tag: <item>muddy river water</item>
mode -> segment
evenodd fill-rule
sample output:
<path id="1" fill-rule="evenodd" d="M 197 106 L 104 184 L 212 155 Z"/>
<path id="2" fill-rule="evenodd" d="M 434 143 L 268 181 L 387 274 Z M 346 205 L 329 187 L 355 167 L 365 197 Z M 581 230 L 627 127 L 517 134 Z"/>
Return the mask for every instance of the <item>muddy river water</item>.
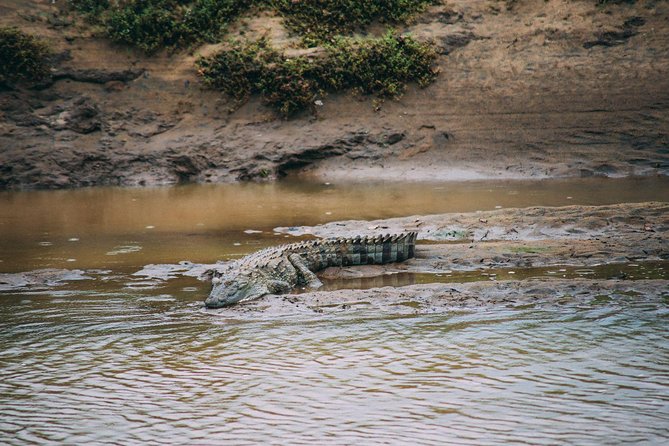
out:
<path id="1" fill-rule="evenodd" d="M 237 258 L 258 249 L 294 240 L 272 228 L 314 224 L 347 219 L 362 219 L 533 206 L 589 205 L 668 200 L 669 180 L 661 178 L 589 179 L 528 182 L 406 183 L 351 185 L 294 183 L 199 186 L 153 189 L 101 188 L 71 191 L 0 192 L 0 444 L 309 444 L 666 444 L 669 440 L 669 295 L 663 289 L 638 299 L 633 296 L 560 305 L 462 308 L 433 314 L 376 314 L 369 310 L 240 318 L 202 308 L 209 284 L 177 273 L 179 264 L 206 263 Z M 401 275 L 358 282 L 326 282 L 329 289 L 403 285 L 434 280 L 459 282 L 508 278 L 506 271 L 455 273 L 449 276 Z M 604 277 L 610 273 L 606 265 L 587 269 L 554 267 L 513 271 L 513 279 L 558 274 L 568 277 Z M 641 265 L 620 265 L 616 270 L 639 271 L 641 278 L 668 278 L 666 261 Z"/>

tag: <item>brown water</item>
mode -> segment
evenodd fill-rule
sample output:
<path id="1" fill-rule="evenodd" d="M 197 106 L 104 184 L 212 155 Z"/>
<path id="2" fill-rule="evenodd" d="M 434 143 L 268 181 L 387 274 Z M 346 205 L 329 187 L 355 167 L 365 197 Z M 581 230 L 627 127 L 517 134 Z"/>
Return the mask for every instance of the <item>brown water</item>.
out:
<path id="1" fill-rule="evenodd" d="M 422 214 L 484 210 L 515 207 L 612 204 L 617 202 L 669 201 L 669 179 L 665 177 L 651 178 L 556 180 L 549 181 L 473 182 L 432 184 L 416 183 L 392 183 L 341 185 L 290 183 L 227 185 L 202 185 L 149 189 L 97 188 L 69 191 L 0 192 L 0 272 L 27 271 L 40 268 L 118 268 L 124 266 L 139 267 L 151 263 L 175 263 L 182 260 L 205 263 L 242 256 L 261 248 L 286 242 L 290 236 L 274 234 L 272 229 L 279 226 L 310 225 L 345 219 L 373 219 Z"/>
<path id="2" fill-rule="evenodd" d="M 334 314 L 312 314 L 240 320 L 201 307 L 209 285 L 179 273 L 178 261 L 210 262 L 240 256 L 258 248 L 287 240 L 271 231 L 276 226 L 303 225 L 350 218 L 371 218 L 536 205 L 596 204 L 667 199 L 667 179 L 585 180 L 568 181 L 344 186 L 291 184 L 189 187 L 166 189 L 96 189 L 75 191 L 0 193 L 0 270 L 6 283 L 0 297 L 0 438 L 2 444 L 420 444 L 666 444 L 669 440 L 669 313 L 666 289 L 650 295 L 608 299 L 588 304 L 509 309 L 488 307 L 417 316 L 374 315 L 364 309 Z M 438 281 L 500 280 L 556 274 L 600 278 L 610 274 L 666 277 L 666 261 L 653 264 L 603 266 L 587 269 L 500 270 L 439 277 Z M 146 275 L 146 264 L 168 263 Z M 430 281 L 429 277 L 415 276 L 408 281 Z"/>

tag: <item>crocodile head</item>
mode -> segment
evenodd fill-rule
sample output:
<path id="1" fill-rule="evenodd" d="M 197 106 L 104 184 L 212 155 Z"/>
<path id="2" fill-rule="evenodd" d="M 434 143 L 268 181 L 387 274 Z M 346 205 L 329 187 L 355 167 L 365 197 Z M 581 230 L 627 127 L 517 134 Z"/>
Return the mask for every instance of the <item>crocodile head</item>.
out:
<path id="1" fill-rule="evenodd" d="M 221 277 L 214 277 L 212 280 L 212 289 L 209 296 L 205 302 L 205 306 L 209 308 L 218 308 L 232 305 L 242 301 L 246 301 L 258 298 L 270 292 L 266 284 L 251 275 L 241 274 L 233 278 Z"/>

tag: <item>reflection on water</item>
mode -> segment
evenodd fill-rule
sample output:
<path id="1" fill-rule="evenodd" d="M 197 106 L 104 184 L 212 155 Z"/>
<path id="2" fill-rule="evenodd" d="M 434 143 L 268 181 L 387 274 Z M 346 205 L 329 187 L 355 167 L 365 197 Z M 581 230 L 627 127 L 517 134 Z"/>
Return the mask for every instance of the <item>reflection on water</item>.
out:
<path id="1" fill-rule="evenodd" d="M 372 218 L 533 205 L 595 204 L 666 199 L 667 179 L 588 180 L 516 182 L 422 185 L 268 185 L 194 186 L 155 190 L 99 189 L 73 191 L 0 193 L 0 273 L 15 273 L 0 278 L 0 325 L 0 444 L 352 444 L 663 444 L 669 442 L 669 346 L 667 298 L 666 294 L 591 299 L 591 303 L 549 305 L 538 308 L 482 307 L 433 315 L 401 316 L 354 308 L 340 313 L 314 313 L 241 320 L 202 309 L 208 285 L 184 274 L 193 266 L 181 259 L 204 263 L 233 258 L 286 239 L 272 232 L 272 227 L 311 224 L 350 218 Z M 573 270 L 557 268 L 536 271 L 513 270 L 516 277 L 550 275 L 598 278 L 611 272 L 594 269 Z M 628 278 L 666 276 L 666 261 L 650 264 L 614 266 Z M 445 274 L 443 280 L 467 281 L 472 273 L 478 281 L 511 277 L 511 270 Z M 424 282 L 425 276 L 382 276 L 395 287 L 404 280 Z M 144 265 L 170 263 L 170 269 Z"/>
<path id="2" fill-rule="evenodd" d="M 323 286 L 320 290 L 327 291 L 343 289 L 368 289 L 384 287 L 398 287 L 416 284 L 439 283 L 462 283 L 486 280 L 519 280 L 543 278 L 562 278 L 571 279 L 584 278 L 596 280 L 609 279 L 639 280 L 648 279 L 658 279 L 669 280 L 669 261 L 655 261 L 651 262 L 619 264 L 615 263 L 589 267 L 559 266 L 523 268 L 486 268 L 484 272 L 480 270 L 464 271 L 454 271 L 438 273 L 416 273 L 410 272 L 388 273 L 372 277 L 331 279 L 322 278 Z M 307 288 L 296 292 L 309 292 Z"/>
<path id="3" fill-rule="evenodd" d="M 139 267 L 151 263 L 175 263 L 181 260 L 206 263 L 238 257 L 264 247 L 284 242 L 286 236 L 273 234 L 272 229 L 277 226 L 310 225 L 344 219 L 371 219 L 422 214 L 484 210 L 499 207 L 554 206 L 668 200 L 669 178 L 581 179 L 538 181 L 441 183 L 437 184 L 409 183 L 334 185 L 294 183 L 224 185 L 198 185 L 170 188 L 148 189 L 99 188 L 70 191 L 0 192 L 0 272 L 26 271 L 41 268 L 90 268 L 132 266 Z"/>

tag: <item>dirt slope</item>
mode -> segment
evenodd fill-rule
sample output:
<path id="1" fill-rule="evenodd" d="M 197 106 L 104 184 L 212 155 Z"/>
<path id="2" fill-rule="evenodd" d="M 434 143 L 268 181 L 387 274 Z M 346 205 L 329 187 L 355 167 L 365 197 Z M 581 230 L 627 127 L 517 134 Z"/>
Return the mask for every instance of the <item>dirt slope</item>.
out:
<path id="1" fill-rule="evenodd" d="M 439 79 L 427 89 L 410 88 L 399 101 L 387 101 L 378 108 L 371 98 L 346 94 L 326 97 L 315 115 L 308 113 L 288 121 L 279 119 L 256 99 L 231 112 L 232 102 L 219 94 L 201 89 L 192 64 L 197 54 L 211 52 L 212 46 L 148 57 L 95 36 L 94 30 L 60 11 L 66 1 L 55 2 L 0 0 L 0 25 L 13 25 L 46 38 L 59 55 L 53 83 L 36 88 L 0 92 L 0 188 L 56 188 L 106 184 L 143 185 L 273 179 L 294 172 L 331 180 L 352 178 L 422 179 L 513 178 L 568 176 L 669 175 L 669 1 L 639 1 L 633 4 L 597 6 L 595 0 L 450 1 L 431 8 L 405 29 L 421 39 L 433 39 L 441 49 Z M 265 14 L 243 18 L 237 26 L 249 37 L 266 34 L 280 46 L 292 42 L 278 18 Z"/>

